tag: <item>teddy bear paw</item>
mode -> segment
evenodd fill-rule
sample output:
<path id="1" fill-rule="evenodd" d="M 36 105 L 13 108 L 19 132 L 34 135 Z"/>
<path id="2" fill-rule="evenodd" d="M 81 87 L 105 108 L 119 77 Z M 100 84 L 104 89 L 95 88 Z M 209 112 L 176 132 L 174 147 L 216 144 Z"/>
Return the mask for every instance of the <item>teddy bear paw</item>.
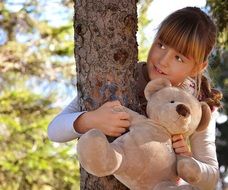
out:
<path id="1" fill-rule="evenodd" d="M 79 158 L 81 158 L 88 161 L 92 159 L 96 159 L 100 158 L 104 155 L 108 145 L 109 145 L 106 137 L 102 132 L 96 129 L 93 129 L 82 135 L 78 142 L 77 146 L 77 150 L 79 155 Z"/>
<path id="2" fill-rule="evenodd" d="M 78 156 L 79 161 L 83 167 L 84 168 L 90 173 L 92 174 L 100 177 L 112 174 L 112 172 L 116 170 L 117 165 L 117 161 L 115 152 L 107 140 L 106 136 L 100 131 L 95 129 L 93 129 L 82 135 L 78 142 L 77 146 Z"/>

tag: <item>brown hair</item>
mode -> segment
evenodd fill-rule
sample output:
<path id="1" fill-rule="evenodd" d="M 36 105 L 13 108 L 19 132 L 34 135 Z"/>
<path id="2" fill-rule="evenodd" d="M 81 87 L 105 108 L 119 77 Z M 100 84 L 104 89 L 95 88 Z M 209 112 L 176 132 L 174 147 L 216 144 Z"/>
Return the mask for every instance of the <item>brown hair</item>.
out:
<path id="1" fill-rule="evenodd" d="M 182 9 L 178 10 L 171 14 L 163 20 L 156 35 L 156 39 L 160 40 L 165 44 L 173 48 L 180 53 L 187 57 L 194 58 L 196 71 L 199 70 L 201 64 L 206 61 L 214 46 L 216 41 L 216 27 L 215 25 L 208 15 L 203 12 L 200 8 L 194 7 L 187 7 Z M 211 86 L 205 76 L 199 72 L 195 78 L 197 86 L 197 97 L 201 97 L 200 99 L 207 102 L 211 108 L 214 106 L 220 106 L 220 101 L 222 97 L 221 92 L 211 88 Z"/>
<path id="2" fill-rule="evenodd" d="M 220 101 L 222 98 L 223 97 L 221 92 L 217 90 L 216 89 L 211 87 L 211 85 L 206 77 L 207 76 L 202 75 L 201 84 L 201 88 L 199 98 L 199 100 L 204 101 L 210 106 L 211 110 L 213 110 L 213 107 L 221 107 L 221 103 Z"/>

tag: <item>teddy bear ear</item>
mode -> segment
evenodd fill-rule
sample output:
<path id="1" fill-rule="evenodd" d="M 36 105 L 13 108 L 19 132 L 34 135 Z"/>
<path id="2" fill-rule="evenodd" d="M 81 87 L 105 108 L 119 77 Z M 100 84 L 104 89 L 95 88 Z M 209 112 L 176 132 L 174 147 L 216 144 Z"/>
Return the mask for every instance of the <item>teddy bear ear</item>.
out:
<path id="1" fill-rule="evenodd" d="M 202 115 L 201 120 L 196 130 L 197 131 L 201 131 L 207 128 L 209 124 L 211 117 L 211 112 L 210 108 L 206 102 L 200 102 L 201 104 L 202 111 Z"/>
<path id="2" fill-rule="evenodd" d="M 159 79 L 155 79 L 149 82 L 146 86 L 144 91 L 145 97 L 147 100 L 148 101 L 153 93 L 154 93 L 165 87 L 169 87 L 172 86 L 170 81 L 168 79 L 162 78 L 157 78 Z"/>

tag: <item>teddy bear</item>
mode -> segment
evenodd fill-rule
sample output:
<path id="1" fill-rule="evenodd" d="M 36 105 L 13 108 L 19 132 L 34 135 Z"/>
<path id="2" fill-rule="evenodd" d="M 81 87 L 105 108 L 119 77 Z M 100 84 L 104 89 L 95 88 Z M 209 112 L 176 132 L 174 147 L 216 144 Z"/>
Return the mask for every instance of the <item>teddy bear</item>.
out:
<path id="1" fill-rule="evenodd" d="M 181 89 L 172 86 L 169 80 L 165 79 L 156 79 L 149 82 L 145 88 L 144 92 L 147 103 L 146 111 L 147 116 L 142 115 L 127 108 L 123 107 L 114 111 L 125 111 L 130 114 L 131 122 L 128 132 L 117 138 L 110 144 L 105 136 L 99 129 L 92 129 L 81 136 L 77 144 L 78 159 L 83 168 L 88 172 L 99 177 L 110 175 L 114 175 L 117 179 L 129 188 L 133 190 L 155 190 L 192 189 L 191 185 L 176 186 L 178 176 L 190 183 L 194 183 L 200 180 L 200 170 L 199 166 L 194 158 L 185 156 L 177 156 L 172 147 L 171 135 L 182 134 L 186 139 L 195 131 L 200 131 L 205 130 L 209 123 L 211 115 L 210 107 L 204 102 L 200 102 L 191 94 Z"/>

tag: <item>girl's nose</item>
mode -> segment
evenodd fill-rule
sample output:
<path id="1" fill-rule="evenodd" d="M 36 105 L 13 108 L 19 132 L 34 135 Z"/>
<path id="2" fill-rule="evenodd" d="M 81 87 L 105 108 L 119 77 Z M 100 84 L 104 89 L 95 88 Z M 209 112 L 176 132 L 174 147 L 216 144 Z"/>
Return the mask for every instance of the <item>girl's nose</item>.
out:
<path id="1" fill-rule="evenodd" d="M 169 50 L 168 50 L 164 52 L 163 53 L 160 58 L 160 65 L 165 66 L 163 67 L 167 67 L 169 63 L 171 60 L 171 53 L 173 53 Z"/>

